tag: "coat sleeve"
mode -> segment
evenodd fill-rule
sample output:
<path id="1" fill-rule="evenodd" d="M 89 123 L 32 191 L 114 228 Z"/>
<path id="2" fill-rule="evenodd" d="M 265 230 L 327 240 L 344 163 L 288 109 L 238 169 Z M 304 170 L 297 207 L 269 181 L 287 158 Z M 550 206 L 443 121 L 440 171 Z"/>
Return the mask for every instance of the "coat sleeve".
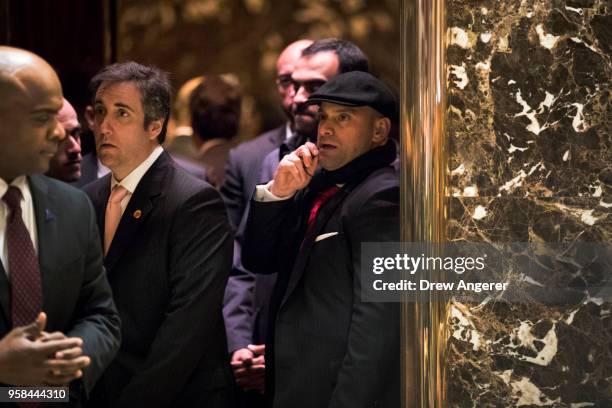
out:
<path id="1" fill-rule="evenodd" d="M 114 303 L 111 291 L 104 268 L 100 241 L 93 208 L 88 200 L 83 196 L 86 210 L 83 218 L 86 222 L 83 227 L 87 229 L 87 233 L 84 276 L 75 310 L 74 325 L 66 334 L 70 337 L 79 337 L 83 339 L 83 353 L 91 358 L 91 365 L 84 370 L 82 382 L 87 395 L 97 380 L 115 356 L 119 348 L 120 342 L 120 319 Z"/>
<path id="2" fill-rule="evenodd" d="M 348 338 L 347 351 L 343 360 L 329 406 L 331 408 L 363 408 L 382 405 L 380 400 L 388 400 L 394 396 L 386 395 L 389 383 L 395 383 L 399 377 L 399 307 L 397 303 L 361 302 L 361 242 L 393 242 L 399 240 L 399 188 L 393 187 L 379 192 L 363 201 L 363 205 L 348 214 L 345 226 L 351 246 L 353 287 L 353 299 L 352 314 Z M 399 401 L 399 385 L 395 401 Z"/>
<path id="3" fill-rule="evenodd" d="M 278 253 L 282 243 L 290 242 L 293 229 L 288 226 L 286 222 L 294 205 L 294 199 L 270 202 L 260 202 L 252 199 L 244 233 L 244 244 L 241 252 L 243 265 L 249 270 L 258 274 L 269 274 L 277 272 L 278 261 L 284 254 Z"/>
<path id="4" fill-rule="evenodd" d="M 123 390 L 117 406 L 125 407 L 146 406 L 168 406 L 178 400 L 184 384 L 188 382 L 189 377 L 206 353 L 210 353 L 220 334 L 218 330 L 222 327 L 222 299 L 231 266 L 232 254 L 232 239 L 224 205 L 217 192 L 212 187 L 206 187 L 183 203 L 176 212 L 170 232 L 168 273 L 171 295 L 164 320 L 160 326 L 144 363 Z"/>
<path id="5" fill-rule="evenodd" d="M 253 342 L 254 323 L 255 315 L 254 294 L 256 281 L 254 274 L 243 267 L 241 258 L 242 238 L 242 231 L 239 231 L 234 241 L 234 253 L 232 270 L 225 291 L 223 308 L 224 318 L 228 339 L 228 349 L 230 353 L 245 347 Z"/>
<path id="6" fill-rule="evenodd" d="M 245 199 L 243 191 L 244 189 L 244 176 L 241 171 L 240 164 L 240 158 L 239 151 L 232 149 L 229 152 L 224 181 L 220 189 L 221 196 L 226 206 L 231 227 L 234 231 L 237 229 L 245 210 L 248 199 Z"/>

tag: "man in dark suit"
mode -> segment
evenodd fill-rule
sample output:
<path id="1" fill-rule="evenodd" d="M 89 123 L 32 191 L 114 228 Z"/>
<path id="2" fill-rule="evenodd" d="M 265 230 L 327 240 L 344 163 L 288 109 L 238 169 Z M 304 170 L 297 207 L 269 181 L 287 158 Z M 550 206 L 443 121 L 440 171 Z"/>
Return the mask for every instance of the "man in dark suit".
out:
<path id="1" fill-rule="evenodd" d="M 0 47 L 0 144 L 0 317 L 0 383 L 25 386 L 46 385 L 70 385 L 71 402 L 76 406 L 91 389 L 119 348 L 119 319 L 104 271 L 93 209 L 85 194 L 63 183 L 35 173 L 47 172 L 50 159 L 66 135 L 57 119 L 63 100 L 60 82 L 55 72 L 45 61 L 30 52 L 10 47 Z"/>
<path id="2" fill-rule="evenodd" d="M 104 261 L 119 313 L 122 318 L 122 345 L 117 356 L 94 391 L 93 402 L 95 406 L 130 407 L 138 406 L 233 407 L 234 391 L 222 314 L 222 297 L 231 265 L 232 241 L 224 205 L 216 189 L 183 171 L 160 146 L 164 139 L 170 108 L 170 86 L 166 75 L 159 70 L 132 62 L 108 65 L 92 79 L 91 86 L 94 97 L 94 131 L 98 158 L 112 170 L 110 174 L 85 187 L 97 210 L 98 222 L 104 245 Z"/>
<path id="3" fill-rule="evenodd" d="M 256 286 L 254 276 L 243 268 L 240 258 L 241 235 L 237 234 L 234 246 L 234 262 L 231 275 L 226 290 L 224 302 L 224 312 L 226 328 L 228 333 L 228 348 L 232 356 L 232 362 L 238 383 L 243 390 L 263 391 L 263 380 L 265 358 L 262 354 L 264 338 L 257 326 L 266 319 L 261 319 L 261 310 L 267 302 L 267 296 L 274 284 L 274 280 L 264 277 L 259 279 L 260 284 Z M 313 42 L 309 40 L 298 40 L 288 45 L 278 57 L 276 67 L 276 83 L 282 109 L 287 119 L 286 123 L 230 150 L 226 170 L 225 180 L 220 190 L 228 211 L 230 222 L 235 230 L 240 231 L 243 227 L 247 205 L 259 180 L 263 158 L 291 136 L 293 127 L 291 108 L 294 92 L 291 78 L 296 62 L 299 58 L 302 50 Z M 260 295 L 263 291 L 265 302 Z M 270 290 L 261 290 L 268 286 Z"/>
<path id="4" fill-rule="evenodd" d="M 392 123 L 396 126 L 397 106 L 393 93 L 379 80 L 366 72 L 350 72 L 335 76 L 310 96 L 308 104 L 319 105 L 318 144 L 308 142 L 281 160 L 271 182 L 257 187 L 247 224 L 243 254 L 245 266 L 256 273 L 264 274 L 279 270 L 271 305 L 273 318 L 267 348 L 267 393 L 275 407 L 309 408 L 338 407 L 382 407 L 395 408 L 399 406 L 399 309 L 397 304 L 361 301 L 361 242 L 399 241 L 399 182 L 393 163 L 396 157 L 395 143 L 389 139 Z M 315 173 L 319 163 L 322 169 Z"/>

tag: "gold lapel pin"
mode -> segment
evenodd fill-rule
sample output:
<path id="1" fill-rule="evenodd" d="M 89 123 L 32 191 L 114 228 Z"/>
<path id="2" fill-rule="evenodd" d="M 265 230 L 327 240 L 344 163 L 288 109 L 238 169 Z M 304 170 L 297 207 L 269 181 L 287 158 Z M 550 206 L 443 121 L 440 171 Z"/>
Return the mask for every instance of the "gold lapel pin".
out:
<path id="1" fill-rule="evenodd" d="M 142 213 L 142 211 L 140 210 L 135 210 L 133 214 L 133 216 L 135 219 L 139 219 L 141 217 Z"/>

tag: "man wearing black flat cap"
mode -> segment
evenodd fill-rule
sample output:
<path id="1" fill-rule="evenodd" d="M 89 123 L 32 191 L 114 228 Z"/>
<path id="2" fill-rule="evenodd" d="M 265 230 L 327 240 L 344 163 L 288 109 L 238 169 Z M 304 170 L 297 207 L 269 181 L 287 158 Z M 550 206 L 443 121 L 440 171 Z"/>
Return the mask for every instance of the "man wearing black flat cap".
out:
<path id="1" fill-rule="evenodd" d="M 379 80 L 366 72 L 349 72 L 333 78 L 311 95 L 307 103 L 319 105 L 318 144 L 307 142 L 281 160 L 271 182 L 257 187 L 247 225 L 243 261 L 248 268 L 259 274 L 280 271 L 272 302 L 271 328 L 266 346 L 267 361 L 266 392 L 274 407 L 384 407 L 395 408 L 399 406 L 399 309 L 396 303 L 361 302 L 361 242 L 399 241 L 399 195 L 398 176 L 392 164 L 396 158 L 396 144 L 388 138 L 392 127 L 397 125 L 397 102 L 392 92 Z"/>

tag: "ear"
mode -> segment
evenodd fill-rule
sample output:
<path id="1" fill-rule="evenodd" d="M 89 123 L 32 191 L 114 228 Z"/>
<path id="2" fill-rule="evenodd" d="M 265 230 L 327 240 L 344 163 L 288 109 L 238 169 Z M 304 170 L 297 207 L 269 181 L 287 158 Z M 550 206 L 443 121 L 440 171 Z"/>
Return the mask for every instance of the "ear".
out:
<path id="1" fill-rule="evenodd" d="M 390 132 L 391 124 L 390 119 L 386 117 L 380 117 L 375 120 L 374 125 L 374 130 L 372 140 L 373 145 L 380 145 L 385 144 L 387 140 Z"/>
<path id="2" fill-rule="evenodd" d="M 157 119 L 159 120 L 155 120 L 151 121 L 148 127 L 149 137 L 150 141 L 156 139 L 161 132 L 163 124 L 163 119 Z"/>
<path id="3" fill-rule="evenodd" d="M 92 105 L 87 105 L 85 109 L 84 116 L 84 117 L 89 128 L 89 129 L 93 129 L 95 117 L 94 113 L 94 109 Z"/>

